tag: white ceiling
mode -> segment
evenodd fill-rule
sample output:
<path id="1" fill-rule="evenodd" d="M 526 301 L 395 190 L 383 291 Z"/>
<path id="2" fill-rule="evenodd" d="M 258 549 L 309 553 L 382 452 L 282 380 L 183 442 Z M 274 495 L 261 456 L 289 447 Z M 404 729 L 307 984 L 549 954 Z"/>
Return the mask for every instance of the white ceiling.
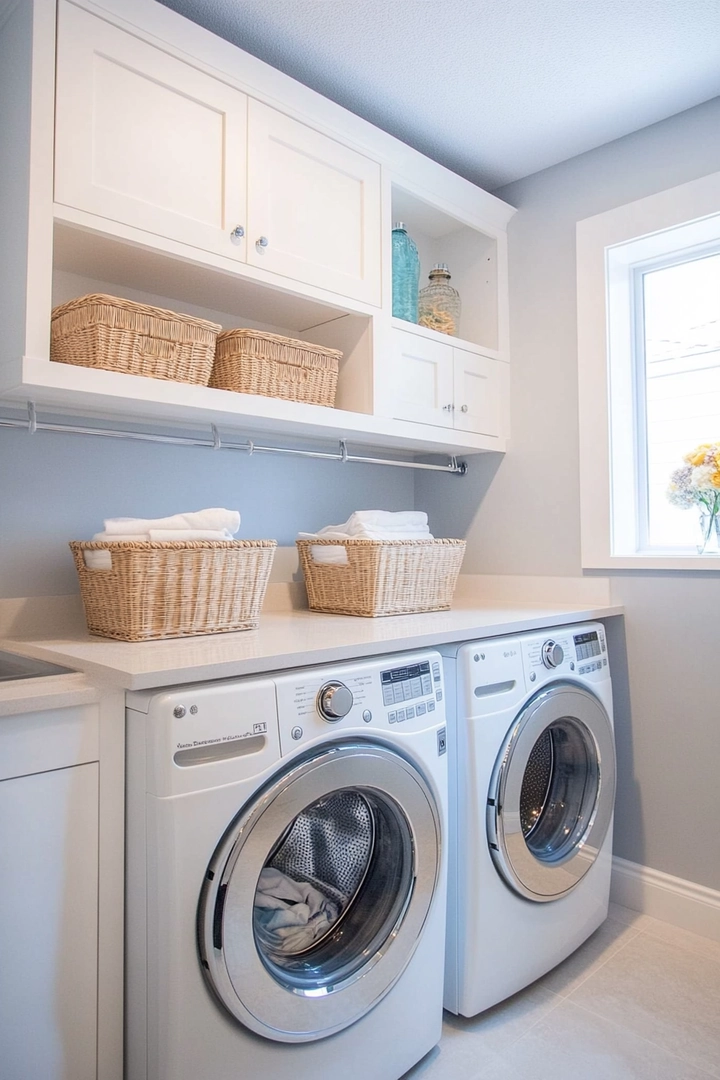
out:
<path id="1" fill-rule="evenodd" d="M 166 5 L 238 45 L 484 187 L 491 190 L 665 118 L 720 94 L 720 0 L 346 0 L 162 0 Z"/>

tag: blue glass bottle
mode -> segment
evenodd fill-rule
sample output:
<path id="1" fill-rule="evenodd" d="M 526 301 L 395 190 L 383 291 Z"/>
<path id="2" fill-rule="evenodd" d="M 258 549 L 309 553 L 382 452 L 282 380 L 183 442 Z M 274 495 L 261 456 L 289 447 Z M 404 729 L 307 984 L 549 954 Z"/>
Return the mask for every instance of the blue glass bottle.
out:
<path id="1" fill-rule="evenodd" d="M 392 236 L 392 311 L 393 317 L 413 323 L 418 322 L 418 295 L 420 268 L 420 261 L 416 245 L 409 235 L 404 222 L 398 222 L 393 225 Z"/>

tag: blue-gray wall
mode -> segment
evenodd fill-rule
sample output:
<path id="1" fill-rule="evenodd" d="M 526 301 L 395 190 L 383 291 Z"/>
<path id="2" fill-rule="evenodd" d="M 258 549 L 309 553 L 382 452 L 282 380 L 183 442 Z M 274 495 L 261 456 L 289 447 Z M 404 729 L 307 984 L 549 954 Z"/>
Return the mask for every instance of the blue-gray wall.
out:
<path id="1" fill-rule="evenodd" d="M 239 538 L 274 538 L 281 544 L 292 544 L 298 531 L 311 531 L 326 524 L 344 521 L 357 508 L 406 509 L 414 507 L 413 472 L 405 469 L 254 455 L 249 459 L 240 452 L 168 446 L 53 433 L 0 429 L 0 598 L 64 594 L 78 591 L 68 540 L 87 539 L 102 527 L 103 518 L 111 516 L 158 516 L 210 506 L 238 508 L 243 518 Z"/>

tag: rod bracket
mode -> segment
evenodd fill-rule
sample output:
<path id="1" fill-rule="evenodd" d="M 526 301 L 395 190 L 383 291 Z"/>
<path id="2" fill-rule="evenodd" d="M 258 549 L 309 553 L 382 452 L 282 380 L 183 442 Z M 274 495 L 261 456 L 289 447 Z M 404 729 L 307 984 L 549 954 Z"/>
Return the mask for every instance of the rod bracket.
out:
<path id="1" fill-rule="evenodd" d="M 28 400 L 27 404 L 28 420 L 28 433 L 32 435 L 37 432 L 37 420 L 36 407 L 34 402 Z"/>

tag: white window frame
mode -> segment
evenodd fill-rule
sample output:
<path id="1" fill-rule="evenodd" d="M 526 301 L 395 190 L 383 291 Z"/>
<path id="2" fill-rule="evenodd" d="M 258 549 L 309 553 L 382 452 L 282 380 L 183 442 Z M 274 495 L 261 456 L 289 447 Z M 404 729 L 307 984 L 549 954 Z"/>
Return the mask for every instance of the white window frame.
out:
<path id="1" fill-rule="evenodd" d="M 716 245 L 720 229 L 720 172 L 577 222 L 577 283 L 581 538 L 582 566 L 589 569 L 720 570 L 720 558 L 662 549 L 640 550 L 638 492 L 636 473 L 637 390 L 633 350 L 637 330 L 632 283 L 639 262 L 658 265 L 660 261 L 672 262 L 672 251 Z M 612 306 L 612 326 L 608 317 L 608 306 Z"/>

